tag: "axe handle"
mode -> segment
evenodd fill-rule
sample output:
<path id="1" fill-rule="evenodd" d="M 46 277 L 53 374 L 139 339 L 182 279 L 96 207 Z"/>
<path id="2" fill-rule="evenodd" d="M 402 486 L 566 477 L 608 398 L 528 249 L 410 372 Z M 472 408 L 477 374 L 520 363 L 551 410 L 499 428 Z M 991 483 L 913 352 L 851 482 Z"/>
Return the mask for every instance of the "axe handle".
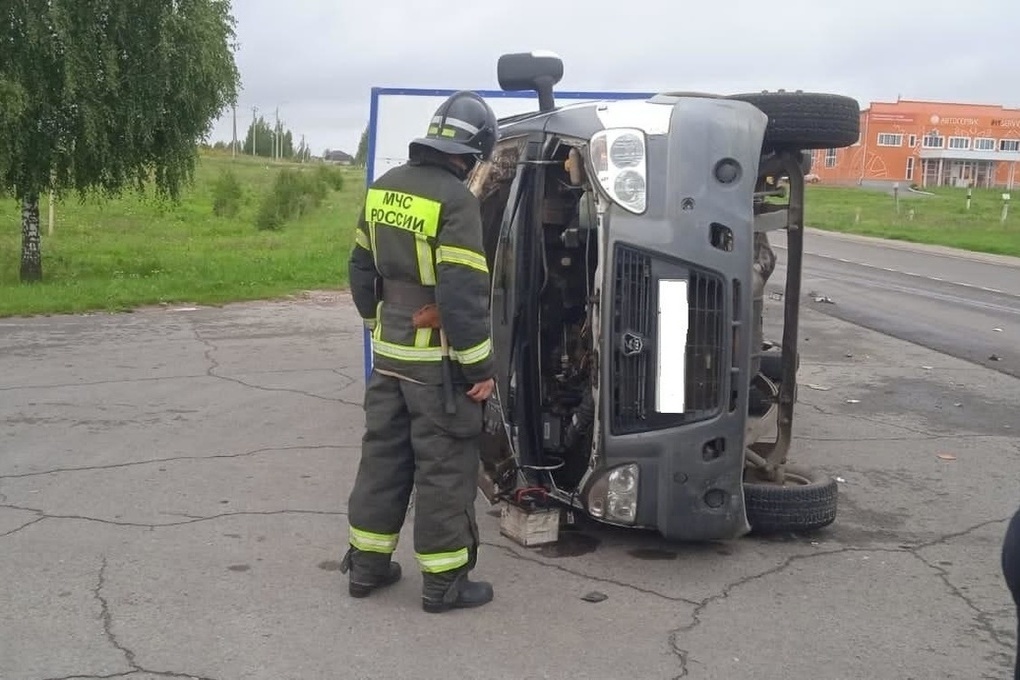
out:
<path id="1" fill-rule="evenodd" d="M 456 405 L 454 401 L 451 362 L 449 352 L 449 347 L 447 337 L 444 330 L 440 327 L 439 332 L 441 345 L 442 357 L 441 371 L 442 369 L 443 393 L 444 407 L 447 414 L 452 415 L 456 414 Z"/>

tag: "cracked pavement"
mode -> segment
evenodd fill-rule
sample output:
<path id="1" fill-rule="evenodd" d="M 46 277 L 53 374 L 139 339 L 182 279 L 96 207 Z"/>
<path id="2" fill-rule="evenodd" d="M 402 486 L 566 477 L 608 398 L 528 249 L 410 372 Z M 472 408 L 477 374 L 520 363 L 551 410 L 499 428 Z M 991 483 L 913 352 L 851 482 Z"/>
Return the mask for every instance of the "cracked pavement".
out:
<path id="1" fill-rule="evenodd" d="M 840 477 L 840 513 L 834 526 L 815 535 L 752 538 L 698 545 L 670 545 L 649 534 L 582 525 L 556 545 L 527 550 L 498 535 L 498 519 L 480 496 L 478 509 L 484 544 L 477 575 L 494 581 L 497 599 L 485 609 L 434 617 L 421 612 L 408 522 L 397 553 L 407 575 L 400 584 L 367 600 L 350 600 L 338 568 L 346 533 L 346 501 L 360 452 L 362 376 L 361 326 L 344 292 L 284 301 L 195 309 L 0 320 L 0 583 L 0 678 L 7 680 L 157 678 L 309 680 L 344 678 L 753 678 L 785 680 L 1008 678 L 1016 643 L 1016 616 L 999 572 L 998 556 L 1006 521 L 1019 503 L 1018 380 L 804 310 L 799 398 L 792 458 Z M 609 596 L 596 604 L 581 599 L 594 590 Z"/>

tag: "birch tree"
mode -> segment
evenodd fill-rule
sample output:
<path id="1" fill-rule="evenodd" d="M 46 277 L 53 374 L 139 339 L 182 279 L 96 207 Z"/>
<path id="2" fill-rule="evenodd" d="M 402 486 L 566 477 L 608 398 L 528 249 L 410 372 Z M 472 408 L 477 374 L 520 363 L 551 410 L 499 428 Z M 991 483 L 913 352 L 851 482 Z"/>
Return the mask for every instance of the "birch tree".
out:
<path id="1" fill-rule="evenodd" d="M 46 193 L 114 196 L 127 189 L 144 190 L 150 183 L 162 197 L 179 198 L 181 189 L 193 179 L 198 145 L 222 111 L 235 102 L 240 79 L 234 58 L 234 23 L 229 0 L 4 0 L 0 5 L 0 158 L 0 189 L 14 195 L 21 205 L 22 246 L 20 277 L 23 283 L 43 280 L 39 224 L 39 198 Z"/>

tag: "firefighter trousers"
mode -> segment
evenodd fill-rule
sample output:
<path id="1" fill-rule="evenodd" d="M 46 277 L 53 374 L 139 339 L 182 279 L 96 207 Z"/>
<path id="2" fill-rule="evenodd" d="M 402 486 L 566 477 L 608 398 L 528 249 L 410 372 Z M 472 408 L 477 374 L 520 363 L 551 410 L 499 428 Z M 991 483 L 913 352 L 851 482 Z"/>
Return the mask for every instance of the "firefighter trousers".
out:
<path id="1" fill-rule="evenodd" d="M 366 429 L 362 442 L 362 455 L 354 486 L 348 502 L 350 544 L 359 551 L 393 554 L 405 519 L 412 488 L 416 489 L 414 524 L 414 550 L 422 571 L 426 573 L 442 573 L 474 566 L 479 541 L 474 506 L 480 462 L 478 445 L 483 423 L 483 406 L 467 397 L 465 386 L 455 386 L 456 414 L 445 413 L 442 386 L 420 384 L 372 371 L 367 384 L 365 396 Z"/>

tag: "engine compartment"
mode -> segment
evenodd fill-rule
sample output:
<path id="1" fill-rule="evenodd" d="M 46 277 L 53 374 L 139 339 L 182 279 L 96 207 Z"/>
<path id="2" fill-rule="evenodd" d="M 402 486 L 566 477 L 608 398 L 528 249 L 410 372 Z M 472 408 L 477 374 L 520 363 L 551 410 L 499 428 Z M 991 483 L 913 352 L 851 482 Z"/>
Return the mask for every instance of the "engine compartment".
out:
<path id="1" fill-rule="evenodd" d="M 493 310 L 493 325 L 514 330 L 499 335 L 508 378 L 501 387 L 500 403 L 488 417 L 493 455 L 483 457 L 488 477 L 506 482 L 514 469 L 524 486 L 555 486 L 562 494 L 573 495 L 588 470 L 592 454 L 596 409 L 593 387 L 598 385 L 598 351 L 594 336 L 596 278 L 600 244 L 596 216 L 597 191 L 585 178 L 582 140 L 562 139 L 545 141 L 543 152 L 524 161 L 527 139 L 521 136 L 501 141 L 490 162 L 471 178 L 470 186 L 481 202 L 486 256 L 491 269 L 499 258 L 503 268 L 494 272 L 494 288 L 513 288 L 513 305 L 501 304 Z M 774 255 L 764 234 L 755 234 L 754 341 L 760 344 L 764 286 L 775 265 Z M 756 393 L 757 380 L 753 377 L 749 416 L 762 417 L 770 401 L 767 395 Z M 520 218 L 509 233 L 505 220 L 519 212 Z M 522 181 L 519 194 L 510 189 L 516 178 Z M 756 212 L 763 210 L 757 201 Z"/>
<path id="2" fill-rule="evenodd" d="M 598 251 L 593 189 L 583 183 L 581 152 L 565 143 L 557 149 L 546 167 L 540 224 L 541 248 L 537 250 L 542 260 L 537 284 L 534 289 L 538 304 L 538 369 L 541 436 L 541 465 L 533 466 L 550 472 L 558 488 L 571 491 L 576 487 L 588 466 L 595 414 L 592 384 L 598 374 L 593 349 L 593 298 Z"/>

